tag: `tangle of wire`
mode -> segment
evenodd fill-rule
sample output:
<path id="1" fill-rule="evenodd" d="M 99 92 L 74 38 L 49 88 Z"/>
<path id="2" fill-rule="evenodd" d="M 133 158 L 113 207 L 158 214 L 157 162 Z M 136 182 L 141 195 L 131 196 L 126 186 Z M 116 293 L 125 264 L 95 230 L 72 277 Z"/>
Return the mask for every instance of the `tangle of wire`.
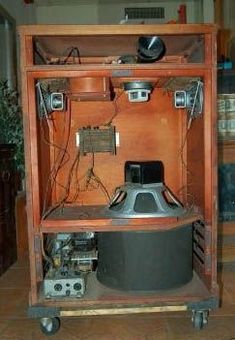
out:
<path id="1" fill-rule="evenodd" d="M 43 139 L 45 143 L 51 147 L 58 149 L 59 151 L 56 158 L 52 168 L 49 174 L 47 182 L 44 196 L 43 209 L 42 218 L 45 218 L 48 214 L 47 208 L 48 202 L 48 197 L 49 193 L 52 193 L 54 185 L 56 184 L 63 188 L 66 191 L 66 187 L 62 184 L 57 181 L 57 176 L 61 168 L 68 162 L 70 158 L 70 154 L 68 152 L 68 146 L 70 134 L 71 118 L 71 111 L 69 107 L 67 118 L 68 117 L 69 122 L 66 125 L 66 120 L 64 120 L 64 126 L 62 134 L 62 140 L 65 140 L 65 145 L 63 146 L 58 145 L 52 142 L 46 138 L 45 133 L 43 126 L 42 120 L 40 120 L 40 124 L 42 132 Z M 68 131 L 66 137 L 66 126 L 68 126 Z M 64 158 L 67 156 L 67 159 Z M 70 106 L 70 101 L 69 104 Z"/>
<path id="2" fill-rule="evenodd" d="M 80 151 L 78 151 L 71 166 L 69 171 L 66 185 L 63 185 L 56 180 L 57 176 L 60 170 L 69 160 L 70 156 L 67 150 L 70 136 L 71 114 L 71 108 L 69 108 L 69 120 L 68 124 L 69 126 L 68 133 L 66 137 L 66 141 L 64 147 L 51 142 L 46 138 L 44 129 L 41 119 L 40 121 L 44 142 L 50 146 L 59 149 L 59 151 L 55 161 L 48 178 L 45 193 L 43 207 L 43 211 L 42 218 L 44 219 L 52 212 L 57 208 L 60 207 L 63 209 L 66 203 L 72 203 L 76 201 L 78 197 L 80 191 L 80 187 L 79 182 L 86 176 L 86 180 L 85 189 L 87 190 L 92 181 L 97 185 L 97 188 L 100 188 L 107 200 L 110 201 L 110 196 L 107 189 L 100 178 L 95 172 L 95 156 L 93 144 L 91 135 L 89 132 L 89 137 L 91 152 L 91 165 L 84 175 L 80 178 L 77 177 L 80 160 Z M 47 209 L 49 192 L 51 193 L 55 184 L 59 185 L 64 190 L 64 194 L 60 200 Z M 114 114 L 107 123 L 102 126 L 110 126 L 113 120 L 119 112 L 117 102 L 124 92 L 123 89 L 114 99 L 113 103 L 114 107 Z M 70 193 L 70 189 L 72 181 L 74 175 L 74 171 L 76 175 L 76 190 L 71 200 L 68 200 Z M 62 135 L 62 140 L 64 140 L 65 134 L 65 127 L 66 125 L 64 121 L 64 127 Z M 67 57 L 69 58 L 73 51 L 72 49 Z M 65 158 L 67 154 L 67 160 Z"/>
<path id="3" fill-rule="evenodd" d="M 116 95 L 112 103 L 113 103 L 114 109 L 114 113 L 107 123 L 103 124 L 105 126 L 110 126 L 112 123 L 114 119 L 118 114 L 119 113 L 119 109 L 117 103 L 121 96 L 123 95 L 124 91 L 123 89 L 118 95 Z"/>
<path id="4" fill-rule="evenodd" d="M 188 175 L 192 176 L 192 174 L 190 170 L 188 168 L 186 162 L 185 164 L 184 155 L 184 148 L 185 148 L 188 136 L 191 125 L 187 124 L 187 127 L 186 132 L 183 139 L 181 147 L 179 153 L 180 153 L 180 157 L 183 167 Z M 195 201 L 195 196 L 187 192 L 186 195 L 187 197 L 191 197 L 192 198 L 192 202 L 189 208 L 189 212 L 191 212 L 193 209 Z M 192 182 L 190 183 L 186 183 L 188 184 L 182 187 L 178 190 L 178 194 L 182 192 L 187 189 L 187 188 L 193 184 Z"/>
<path id="5" fill-rule="evenodd" d="M 102 188 L 101 189 L 108 201 L 109 203 L 110 199 L 110 196 L 107 189 L 99 177 L 95 174 L 94 170 L 95 164 L 95 159 L 94 148 L 92 138 L 90 131 L 89 129 L 89 143 L 90 145 L 92 158 L 91 159 L 91 165 L 87 172 L 86 186 L 85 186 L 87 189 L 91 181 L 94 181 L 98 186 L 98 188 Z"/>
<path id="6" fill-rule="evenodd" d="M 73 57 L 76 58 L 77 56 L 78 61 L 78 64 L 81 64 L 80 53 L 78 48 L 76 47 L 71 47 L 71 48 L 67 56 L 64 60 L 65 61 L 60 62 L 60 64 L 67 64 L 69 59 L 73 54 L 75 51 L 76 55 L 76 57 Z"/>

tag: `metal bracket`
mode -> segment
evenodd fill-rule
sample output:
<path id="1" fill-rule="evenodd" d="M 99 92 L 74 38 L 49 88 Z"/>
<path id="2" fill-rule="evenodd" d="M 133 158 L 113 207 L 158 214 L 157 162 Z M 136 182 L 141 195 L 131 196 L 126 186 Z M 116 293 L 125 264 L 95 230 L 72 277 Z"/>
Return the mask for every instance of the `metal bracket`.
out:
<path id="1" fill-rule="evenodd" d="M 37 235 L 37 233 L 34 237 L 34 247 L 35 253 L 40 253 L 41 251 L 41 239 L 40 235 Z"/>
<path id="2" fill-rule="evenodd" d="M 211 298 L 204 300 L 196 302 L 190 302 L 187 304 L 188 310 L 213 310 L 219 308 L 219 299 L 216 297 L 211 297 Z"/>
<path id="3" fill-rule="evenodd" d="M 60 315 L 60 308 L 56 307 L 49 307 L 35 306 L 32 306 L 28 307 L 28 317 L 31 318 L 35 318 L 52 317 L 59 317 Z"/>

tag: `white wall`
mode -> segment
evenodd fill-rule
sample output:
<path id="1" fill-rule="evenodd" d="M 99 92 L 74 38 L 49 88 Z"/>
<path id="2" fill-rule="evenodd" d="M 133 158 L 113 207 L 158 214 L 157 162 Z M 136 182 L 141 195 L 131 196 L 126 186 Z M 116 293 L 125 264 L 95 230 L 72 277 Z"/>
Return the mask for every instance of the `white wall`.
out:
<path id="1" fill-rule="evenodd" d="M 172 20 L 178 20 L 178 15 L 177 11 L 182 1 L 163 1 L 162 2 L 150 3 L 152 2 L 134 3 L 125 2 L 127 3 L 109 4 L 107 3 L 99 5 L 98 10 L 99 23 L 106 24 L 118 24 L 122 18 L 124 20 L 124 8 L 127 7 L 165 7 L 165 22 Z M 195 12 L 196 14 L 195 5 L 195 1 L 186 1 L 187 11 L 187 19 L 189 23 L 193 23 L 196 21 Z"/>
<path id="2" fill-rule="evenodd" d="M 206 23 L 213 23 L 214 21 L 214 0 L 203 0 L 203 22 Z"/>
<path id="3" fill-rule="evenodd" d="M 82 4 L 80 5 L 68 6 L 62 5 L 64 6 L 39 6 L 37 9 L 37 22 L 40 24 L 98 24 L 97 8 L 97 4 Z"/>
<path id="4" fill-rule="evenodd" d="M 31 4 L 29 5 L 24 4 L 23 0 L 0 0 L 0 5 L 16 20 L 16 24 L 18 25 L 27 24 L 31 24 L 36 23 L 36 6 Z"/>
<path id="5" fill-rule="evenodd" d="M 179 0 L 165 1 L 129 3 L 128 1 L 125 3 L 113 4 L 107 3 L 98 5 L 97 3 L 92 4 L 89 2 L 86 4 L 65 6 L 40 6 L 36 8 L 36 6 L 31 4 L 29 5 L 24 4 L 23 0 L 0 0 L 0 3 L 16 21 L 17 25 L 24 24 L 33 24 L 37 23 L 42 24 L 101 24 L 118 23 L 124 16 L 124 7 L 131 7 L 160 6 L 166 6 L 166 21 L 173 19 L 177 19 L 177 10 L 180 4 L 185 3 L 187 7 L 187 15 L 189 23 L 200 22 L 213 22 L 214 18 L 214 9 L 213 0 L 189 0 L 185 1 Z M 232 7 L 234 7 L 235 0 L 224 0 L 224 2 L 229 4 L 227 12 L 225 16 L 225 21 L 227 25 L 231 24 L 235 26 L 233 11 L 228 10 Z M 201 11 L 203 11 L 203 18 L 201 18 Z"/>
<path id="6" fill-rule="evenodd" d="M 178 15 L 177 12 L 180 4 L 185 3 L 187 7 L 187 18 L 189 23 L 203 22 L 203 16 L 202 11 L 205 10 L 204 17 L 204 22 L 209 22 L 213 21 L 214 15 L 213 4 L 213 0 L 185 0 L 187 1 L 177 0 L 150 2 L 146 1 L 142 3 L 138 0 L 136 3 L 126 1 L 126 3 L 122 2 L 116 3 L 114 1 L 110 2 L 106 1 L 99 4 L 94 1 L 92 5 L 90 1 L 85 4 L 76 5 L 50 6 L 38 6 L 36 10 L 37 16 L 37 23 L 42 24 L 115 24 L 119 23 L 121 19 L 124 19 L 124 7 L 149 7 L 162 6 L 166 7 L 165 16 L 166 14 L 166 22 L 170 20 L 177 20 Z M 203 1 L 204 1 L 205 5 L 203 5 Z"/>
<path id="7" fill-rule="evenodd" d="M 235 29 L 235 1 L 233 0 L 224 0 L 224 28 L 230 29 L 234 31 Z"/>
<path id="8" fill-rule="evenodd" d="M 15 30 L 15 27 L 11 25 L 7 31 L 5 25 L 0 25 L 0 46 L 1 52 L 0 65 L 1 69 L 0 76 L 5 79 L 8 79 L 9 84 L 15 85 L 17 81 L 17 76 L 20 80 L 20 71 L 19 63 L 20 65 L 19 46 L 19 42 L 18 37 Z M 16 25 L 36 24 L 36 7 L 33 5 L 28 5 L 24 4 L 23 0 L 0 0 L 0 5 L 7 14 L 15 20 Z"/>

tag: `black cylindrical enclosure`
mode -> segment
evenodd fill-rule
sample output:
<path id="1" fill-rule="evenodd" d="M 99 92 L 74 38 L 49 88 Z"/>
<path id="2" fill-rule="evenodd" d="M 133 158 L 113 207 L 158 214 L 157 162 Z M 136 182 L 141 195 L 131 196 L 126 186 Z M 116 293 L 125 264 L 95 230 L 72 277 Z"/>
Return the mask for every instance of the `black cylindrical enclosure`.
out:
<path id="1" fill-rule="evenodd" d="M 138 61 L 146 63 L 150 62 L 154 62 L 161 59 L 164 55 L 166 51 L 166 49 L 165 45 L 163 41 L 160 37 L 156 36 L 143 36 L 139 38 L 138 43 Z"/>
<path id="2" fill-rule="evenodd" d="M 191 280 L 193 275 L 192 262 L 192 225 L 185 225 L 180 227 L 163 231 L 106 232 L 98 234 L 98 248 L 99 256 L 98 261 L 97 278 L 103 284 L 111 288 L 127 291 L 152 291 L 179 287 L 185 284 Z"/>

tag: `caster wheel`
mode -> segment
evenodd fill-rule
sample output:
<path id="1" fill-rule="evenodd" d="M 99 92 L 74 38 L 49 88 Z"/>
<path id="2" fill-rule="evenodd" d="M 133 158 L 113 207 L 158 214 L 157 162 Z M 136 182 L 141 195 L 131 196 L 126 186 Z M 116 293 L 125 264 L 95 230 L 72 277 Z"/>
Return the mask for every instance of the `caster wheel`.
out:
<path id="1" fill-rule="evenodd" d="M 204 324 L 203 321 L 203 314 L 199 312 L 196 312 L 194 316 L 193 325 L 194 323 L 194 328 L 198 330 L 201 330 L 202 329 Z"/>
<path id="2" fill-rule="evenodd" d="M 205 311 L 193 311 L 192 320 L 193 324 L 195 329 L 200 330 L 208 323 L 208 311 L 204 310 Z"/>
<path id="3" fill-rule="evenodd" d="M 60 326 L 60 319 L 56 317 L 52 318 L 42 318 L 40 321 L 40 327 L 42 332 L 46 335 L 51 336 L 49 335 L 54 335 L 59 330 Z"/>

